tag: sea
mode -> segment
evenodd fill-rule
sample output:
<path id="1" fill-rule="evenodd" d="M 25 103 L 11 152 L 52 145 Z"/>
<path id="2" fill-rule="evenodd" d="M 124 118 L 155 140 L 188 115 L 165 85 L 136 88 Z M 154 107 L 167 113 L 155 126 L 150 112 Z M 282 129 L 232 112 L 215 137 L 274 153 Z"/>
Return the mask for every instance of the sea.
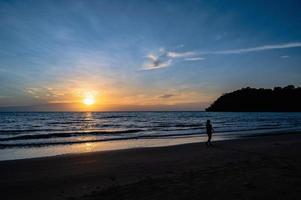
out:
<path id="1" fill-rule="evenodd" d="M 176 112 L 6 112 L 0 113 L 0 160 L 9 160 L 42 157 L 88 152 L 164 146 L 198 142 L 204 142 L 206 139 L 205 126 L 206 120 L 210 119 L 214 128 L 213 141 L 252 137 L 262 135 L 301 131 L 301 112 L 280 113 L 274 112 L 182 112 L 178 111 Z"/>

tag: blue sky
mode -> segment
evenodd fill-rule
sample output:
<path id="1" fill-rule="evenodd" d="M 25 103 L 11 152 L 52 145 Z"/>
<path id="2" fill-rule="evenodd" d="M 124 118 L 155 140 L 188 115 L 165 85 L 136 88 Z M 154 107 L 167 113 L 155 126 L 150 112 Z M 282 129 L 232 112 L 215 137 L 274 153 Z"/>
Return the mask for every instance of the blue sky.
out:
<path id="1" fill-rule="evenodd" d="M 206 1 L 188 0 L 184 1 L 152 0 L 129 1 L 125 0 L 79 1 L 0 1 L 0 106 L 18 106 L 59 103 L 65 104 L 78 102 L 87 92 L 97 96 L 99 104 L 98 110 L 115 110 L 126 108 L 134 108 L 179 109 L 200 110 L 207 106 L 222 93 L 248 86 L 255 87 L 265 87 L 284 86 L 290 84 L 301 85 L 301 1 L 270 1 L 266 0 L 254 1 Z"/>

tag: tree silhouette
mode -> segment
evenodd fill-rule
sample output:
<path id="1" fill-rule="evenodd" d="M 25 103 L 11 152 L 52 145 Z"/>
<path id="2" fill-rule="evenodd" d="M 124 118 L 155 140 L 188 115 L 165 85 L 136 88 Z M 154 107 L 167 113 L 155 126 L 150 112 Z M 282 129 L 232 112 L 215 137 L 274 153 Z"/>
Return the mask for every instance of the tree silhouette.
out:
<path id="1" fill-rule="evenodd" d="M 215 101 L 206 111 L 244 112 L 268 111 L 269 112 L 296 112 L 301 111 L 301 88 L 289 85 L 283 88 L 279 87 L 274 87 L 274 89 L 264 89 L 262 88 L 258 89 L 249 87 L 240 89 L 233 92 L 224 94 Z"/>

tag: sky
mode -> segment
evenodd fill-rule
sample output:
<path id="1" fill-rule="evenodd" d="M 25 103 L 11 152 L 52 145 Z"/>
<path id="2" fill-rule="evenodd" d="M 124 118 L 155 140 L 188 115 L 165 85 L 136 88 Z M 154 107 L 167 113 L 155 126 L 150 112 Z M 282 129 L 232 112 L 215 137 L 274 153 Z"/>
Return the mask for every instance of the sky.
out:
<path id="1" fill-rule="evenodd" d="M 73 0 L 49 1 L 39 0 L 35 1 L 27 0 L 22 1 L 0 0 L 0 107 L 10 109 L 65 111 L 77 111 L 92 110 L 96 111 L 143 110 L 203 110 L 222 94 L 244 87 L 257 87 L 272 88 L 276 86 L 301 85 L 301 0 L 281 0 L 277 1 L 261 0 L 232 1 L 228 0 L 121 0 L 81 1 Z M 94 105 L 84 105 L 85 99 L 92 97 Z"/>

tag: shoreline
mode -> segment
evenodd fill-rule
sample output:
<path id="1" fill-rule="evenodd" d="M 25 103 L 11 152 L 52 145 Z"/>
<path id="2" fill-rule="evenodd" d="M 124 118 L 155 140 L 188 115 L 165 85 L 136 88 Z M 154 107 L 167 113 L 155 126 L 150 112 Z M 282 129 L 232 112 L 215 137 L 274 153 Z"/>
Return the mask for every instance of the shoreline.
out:
<path id="1" fill-rule="evenodd" d="M 4 148 L 0 148 L 0 162 L 11 160 L 20 160 L 36 158 L 54 157 L 71 154 L 91 153 L 113 151 L 118 150 L 135 149 L 146 148 L 175 146 L 177 145 L 204 142 L 207 140 L 207 135 L 203 133 L 202 134 L 194 133 L 192 134 L 185 134 L 166 136 L 159 136 L 155 137 L 149 136 L 133 138 L 115 139 L 104 140 L 79 141 L 75 143 L 67 144 L 57 144 L 26 146 L 15 146 Z M 213 142 L 220 141 L 247 139 L 249 138 L 267 136 L 290 134 L 296 134 L 301 133 L 300 129 L 293 128 L 295 129 L 267 129 L 247 131 L 239 131 L 229 135 L 228 132 L 224 133 L 225 132 L 216 133 L 213 138 Z"/>
<path id="2" fill-rule="evenodd" d="M 301 186 L 301 134 L 288 134 L 274 135 L 214 142 L 214 146 L 208 148 L 202 143 L 183 144 L 172 146 L 129 149 L 64 155 L 49 157 L 4 161 L 0 161 L 0 186 L 4 192 L 1 197 L 5 199 L 78 199 L 96 199 L 100 197 L 107 199 L 116 199 L 125 192 L 127 199 L 140 199 L 134 197 L 150 192 L 149 189 L 158 184 L 162 186 L 160 190 L 165 191 L 162 197 L 167 194 L 180 192 L 177 184 L 182 183 L 185 190 L 189 190 L 189 185 L 197 178 L 197 182 L 193 182 L 205 195 L 207 191 L 213 195 L 216 189 L 205 187 L 213 183 L 228 188 L 229 193 L 221 193 L 215 195 L 225 195 L 233 198 L 232 190 L 238 192 L 244 196 L 245 189 L 249 189 L 246 194 L 250 193 L 258 195 L 261 189 L 254 189 L 263 183 L 268 184 L 273 189 L 284 192 L 280 196 L 287 199 L 295 199 L 291 196 L 301 195 L 294 188 Z M 269 183 L 265 183 L 267 174 L 272 177 Z M 269 192 L 270 197 L 277 197 L 278 193 Z M 137 191 L 137 184 L 147 191 Z M 157 199 L 150 194 L 146 199 Z M 187 180 L 187 173 L 192 178 Z M 188 193 L 194 195 L 195 190 Z M 237 178 L 237 182 L 231 181 Z M 253 180 L 253 176 L 258 177 Z M 286 193 L 284 189 L 290 192 Z M 113 194 L 110 190 L 114 190 Z"/>

